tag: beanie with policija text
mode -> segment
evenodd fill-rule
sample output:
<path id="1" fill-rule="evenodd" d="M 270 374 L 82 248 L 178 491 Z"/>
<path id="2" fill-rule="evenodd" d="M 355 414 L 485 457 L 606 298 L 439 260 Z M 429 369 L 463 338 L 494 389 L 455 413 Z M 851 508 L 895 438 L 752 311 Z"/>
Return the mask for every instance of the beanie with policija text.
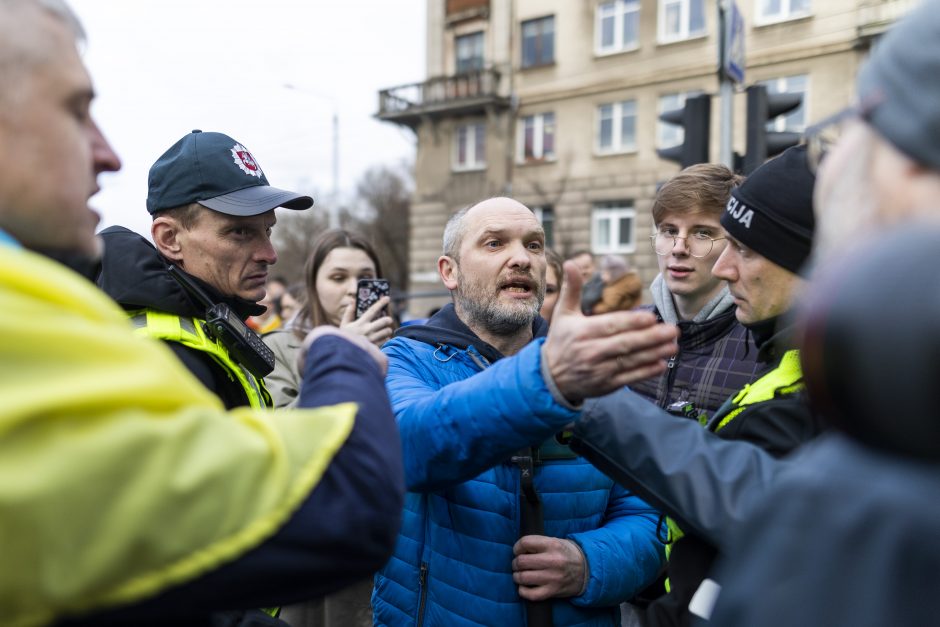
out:
<path id="1" fill-rule="evenodd" d="M 812 202 L 815 177 L 807 165 L 805 146 L 795 146 L 760 166 L 739 186 L 734 188 L 720 222 L 732 238 L 772 262 L 795 274 L 799 271 L 810 255 L 815 222 Z"/>

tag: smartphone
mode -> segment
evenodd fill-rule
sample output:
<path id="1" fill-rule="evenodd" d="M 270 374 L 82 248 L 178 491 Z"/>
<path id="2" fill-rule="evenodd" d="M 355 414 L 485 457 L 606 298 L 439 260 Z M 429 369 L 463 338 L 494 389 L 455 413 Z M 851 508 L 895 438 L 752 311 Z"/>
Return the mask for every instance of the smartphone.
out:
<path id="1" fill-rule="evenodd" d="M 365 311 L 381 298 L 389 295 L 389 283 L 387 279 L 360 279 L 357 284 L 356 303 L 356 316 L 357 320 Z M 383 308 L 381 315 L 388 315 L 387 308 Z"/>

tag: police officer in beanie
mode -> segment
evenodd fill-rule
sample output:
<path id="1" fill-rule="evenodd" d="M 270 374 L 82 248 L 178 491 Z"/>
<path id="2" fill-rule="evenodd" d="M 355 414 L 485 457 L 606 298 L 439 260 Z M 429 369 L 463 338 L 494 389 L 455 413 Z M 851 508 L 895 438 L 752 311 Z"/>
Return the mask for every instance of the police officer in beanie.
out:
<path id="1" fill-rule="evenodd" d="M 820 433 L 822 427 L 806 403 L 799 354 L 795 346 L 789 314 L 805 281 L 796 273 L 810 255 L 814 225 L 812 202 L 814 177 L 807 165 L 806 147 L 794 147 L 757 169 L 741 186 L 733 189 L 721 222 L 728 234 L 728 244 L 712 268 L 713 275 L 725 280 L 736 305 L 736 317 L 753 335 L 761 365 L 754 380 L 724 403 L 703 427 L 723 439 L 748 442 L 779 458 Z M 655 492 L 660 469 L 686 453 L 661 441 L 659 451 L 638 451 L 626 442 L 617 442 L 615 430 L 604 435 L 605 454 L 638 457 L 650 463 L 627 479 L 667 514 L 668 537 L 667 594 L 652 602 L 640 619 L 647 626 L 688 625 L 701 608 L 714 584 L 707 578 L 718 552 L 716 544 L 683 521 L 683 512 L 671 508 Z M 587 401 L 581 422 L 592 424 L 591 416 L 630 416 L 629 404 L 637 398 L 633 392 L 624 390 L 595 401 Z M 577 449 L 590 451 L 592 432 L 579 429 L 577 435 L 588 442 L 574 442 Z M 661 410 L 643 400 L 653 412 Z"/>
<path id="2" fill-rule="evenodd" d="M 269 267 L 278 259 L 269 237 L 276 222 L 275 207 L 303 210 L 314 204 L 311 197 L 272 187 L 254 156 L 242 144 L 222 133 L 194 130 L 175 143 L 150 168 L 147 208 L 153 218 L 151 229 L 153 245 L 140 235 L 122 227 L 111 227 L 101 233 L 106 248 L 97 284 L 128 312 L 139 332 L 167 342 L 186 367 L 229 408 L 241 406 L 263 407 L 272 405 L 260 373 L 251 371 L 232 354 L 231 348 L 205 330 L 206 307 L 166 271 L 172 264 L 215 303 L 223 303 L 241 320 L 264 313 L 265 307 L 258 303 L 264 298 Z"/>

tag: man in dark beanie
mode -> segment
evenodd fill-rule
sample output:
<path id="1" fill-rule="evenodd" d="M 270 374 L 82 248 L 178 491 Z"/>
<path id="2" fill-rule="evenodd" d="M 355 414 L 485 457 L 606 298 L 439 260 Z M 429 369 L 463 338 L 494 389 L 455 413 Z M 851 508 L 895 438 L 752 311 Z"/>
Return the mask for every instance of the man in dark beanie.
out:
<path id="1" fill-rule="evenodd" d="M 807 151 L 805 146 L 798 146 L 788 150 L 759 168 L 738 187 L 733 189 L 721 223 L 731 237 L 731 243 L 738 242 L 757 252 L 775 265 L 794 274 L 798 272 L 810 254 L 814 229 L 812 197 L 815 178 L 807 166 Z"/>
<path id="2" fill-rule="evenodd" d="M 792 344 L 789 312 L 804 281 L 797 273 L 810 255 L 814 225 L 812 197 L 815 178 L 807 166 L 806 147 L 794 147 L 757 169 L 742 185 L 734 189 L 720 222 L 727 232 L 728 245 L 714 264 L 712 274 L 727 281 L 736 305 L 736 317 L 753 334 L 761 366 L 754 380 L 726 401 L 703 425 L 721 439 L 746 441 L 779 458 L 820 433 L 821 427 L 805 402 L 799 353 Z M 627 389 L 597 400 L 587 402 L 572 446 L 605 471 L 613 464 L 613 477 L 644 495 L 668 515 L 664 527 L 668 528 L 668 593 L 651 603 L 640 619 L 645 626 L 688 626 L 695 616 L 707 618 L 719 587 L 709 576 L 726 530 L 718 526 L 704 535 L 697 527 L 683 522 L 690 518 L 668 498 L 672 485 L 664 494 L 659 491 L 671 465 L 695 452 L 665 440 L 649 443 L 644 441 L 642 450 L 629 440 L 618 441 L 617 421 L 635 413 L 639 397 Z M 680 420 L 645 402 L 645 411 L 661 414 L 663 421 Z M 693 483 L 679 488 L 695 492 L 701 489 Z M 703 500 L 709 499 L 709 486 L 701 486 Z M 703 506 L 720 508 L 720 502 Z"/>
<path id="3" fill-rule="evenodd" d="M 776 331 L 779 318 L 790 309 L 794 294 L 802 287 L 803 279 L 797 274 L 810 255 L 814 226 L 812 195 L 815 178 L 807 167 L 806 146 L 796 146 L 761 166 L 740 186 L 733 189 L 725 212 L 719 220 L 726 231 L 729 244 L 712 268 L 713 275 L 727 281 L 736 305 L 738 320 L 749 327 L 761 352 L 778 346 L 780 342 L 766 343 Z"/>
<path id="4" fill-rule="evenodd" d="M 752 333 L 758 350 L 758 360 L 766 366 L 756 380 L 732 398 L 709 419 L 707 428 L 726 439 L 741 439 L 755 443 L 775 456 L 782 456 L 818 433 L 818 426 L 806 410 L 798 352 L 793 345 L 789 312 L 805 281 L 797 273 L 810 255 L 814 223 L 812 200 L 814 177 L 807 167 L 805 146 L 793 147 L 760 167 L 740 186 L 733 190 L 720 224 L 726 229 L 729 243 L 711 270 L 714 275 L 727 281 L 737 307 L 736 316 Z"/>

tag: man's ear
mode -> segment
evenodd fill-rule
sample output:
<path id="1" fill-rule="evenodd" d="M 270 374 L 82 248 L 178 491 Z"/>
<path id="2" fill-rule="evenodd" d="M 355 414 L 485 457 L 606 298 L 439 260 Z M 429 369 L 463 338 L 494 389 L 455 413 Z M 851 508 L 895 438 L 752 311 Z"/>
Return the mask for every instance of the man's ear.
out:
<path id="1" fill-rule="evenodd" d="M 183 261 L 181 235 L 184 230 L 178 221 L 173 218 L 166 216 L 161 216 L 154 219 L 151 228 L 152 237 L 154 244 L 158 250 L 164 257 L 181 265 Z"/>
<path id="2" fill-rule="evenodd" d="M 458 285 L 458 281 L 457 262 L 450 256 L 445 255 L 438 258 L 438 268 L 439 274 L 445 286 L 449 290 L 455 290 Z"/>

